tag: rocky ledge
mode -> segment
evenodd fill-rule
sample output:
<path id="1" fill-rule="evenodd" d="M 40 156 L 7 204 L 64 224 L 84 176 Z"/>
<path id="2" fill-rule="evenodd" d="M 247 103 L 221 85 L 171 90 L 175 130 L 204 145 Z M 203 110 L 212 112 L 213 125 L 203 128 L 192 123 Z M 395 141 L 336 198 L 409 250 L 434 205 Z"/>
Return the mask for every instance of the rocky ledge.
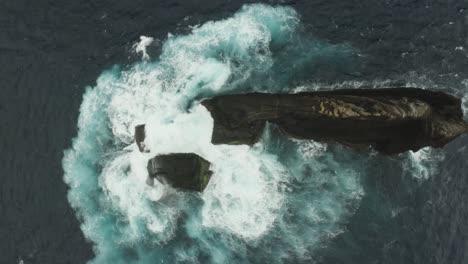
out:
<path id="1" fill-rule="evenodd" d="M 393 154 L 411 150 L 416 151 L 425 146 L 441 147 L 468 130 L 468 125 L 464 122 L 460 99 L 442 92 L 438 92 L 415 88 L 389 88 L 385 89 L 347 89 L 327 91 L 307 92 L 292 94 L 277 94 L 255 93 L 217 96 L 201 102 L 210 112 L 214 120 L 214 127 L 212 137 L 212 144 L 246 144 L 251 145 L 257 142 L 262 133 L 267 122 L 274 124 L 289 137 L 314 140 L 324 142 L 335 142 L 358 148 L 369 146 L 384 154 Z"/>

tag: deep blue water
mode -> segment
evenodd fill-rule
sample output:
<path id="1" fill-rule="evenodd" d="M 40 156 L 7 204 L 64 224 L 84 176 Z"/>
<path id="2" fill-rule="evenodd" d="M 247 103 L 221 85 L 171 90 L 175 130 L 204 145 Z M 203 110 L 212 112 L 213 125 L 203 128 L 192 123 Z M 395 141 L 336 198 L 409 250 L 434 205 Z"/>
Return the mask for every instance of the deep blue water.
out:
<path id="1" fill-rule="evenodd" d="M 0 225 L 0 263 L 188 263 L 466 263 L 468 259 L 467 148 L 468 136 L 462 136 L 440 150 L 429 149 L 390 157 L 354 151 L 338 145 L 287 140 L 271 126 L 265 133 L 260 144 L 254 148 L 209 145 L 210 118 L 205 110 L 192 104 L 193 98 L 248 91 L 284 92 L 361 86 L 382 87 L 402 85 L 442 90 L 463 98 L 468 98 L 468 12 L 468 4 L 461 1 L 271 1 L 261 5 L 245 5 L 240 2 L 153 1 L 68 3 L 64 1 L 6 2 L 0 2 L 0 120 L 1 124 Z M 144 157 L 130 144 L 133 125 L 147 122 L 153 152 L 194 151 L 210 159 L 215 165 L 215 175 L 203 195 L 169 191 L 160 185 L 153 189 L 144 185 Z M 154 39 L 144 50 L 148 57 L 139 52 L 140 35 Z"/>

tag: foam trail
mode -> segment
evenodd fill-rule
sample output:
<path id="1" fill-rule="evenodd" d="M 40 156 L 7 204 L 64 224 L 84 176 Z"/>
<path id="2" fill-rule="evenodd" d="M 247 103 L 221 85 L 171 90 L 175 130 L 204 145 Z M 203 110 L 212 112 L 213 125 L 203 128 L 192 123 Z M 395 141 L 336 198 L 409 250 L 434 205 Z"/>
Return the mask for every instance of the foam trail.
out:
<path id="1" fill-rule="evenodd" d="M 437 165 L 444 157 L 442 150 L 437 150 L 430 147 L 426 147 L 421 149 L 416 152 L 408 151 L 408 153 L 402 154 L 403 156 L 407 155 L 408 159 L 404 160 L 403 166 L 406 167 L 407 171 L 411 172 L 411 176 L 419 180 L 426 180 L 437 171 Z"/>
<path id="2" fill-rule="evenodd" d="M 359 178 L 367 159 L 343 149 L 337 152 L 328 150 L 324 144 L 289 140 L 277 132 L 274 127 L 268 128 L 259 143 L 253 147 L 242 146 L 212 145 L 210 141 L 213 122 L 208 111 L 197 103 L 200 99 L 219 94 L 252 91 L 287 92 L 298 82 L 309 80 L 322 66 L 331 71 L 353 70 L 355 52 L 349 45 L 330 45 L 301 34 L 301 25 L 297 13 L 289 7 L 274 7 L 258 4 L 245 6 L 230 18 L 195 27 L 190 35 L 174 36 L 164 42 L 159 60 L 135 64 L 126 71 L 116 67 L 102 73 L 95 86 L 85 91 L 78 121 L 78 135 L 63 158 L 64 180 L 71 187 L 67 198 L 77 213 L 84 235 L 94 243 L 95 258 L 91 263 L 232 263 L 239 262 L 262 263 L 282 263 L 287 260 L 307 261 L 313 258 L 313 252 L 322 242 L 341 232 L 341 225 L 356 208 L 363 193 Z M 153 188 L 145 185 L 147 160 L 155 155 L 173 152 L 195 152 L 213 163 L 214 176 L 202 194 L 182 192 L 157 184 Z M 132 141 L 134 125 L 147 124 L 147 143 L 151 153 L 140 153 Z M 145 38 L 135 47 L 147 60 L 145 47 L 151 40 Z"/>

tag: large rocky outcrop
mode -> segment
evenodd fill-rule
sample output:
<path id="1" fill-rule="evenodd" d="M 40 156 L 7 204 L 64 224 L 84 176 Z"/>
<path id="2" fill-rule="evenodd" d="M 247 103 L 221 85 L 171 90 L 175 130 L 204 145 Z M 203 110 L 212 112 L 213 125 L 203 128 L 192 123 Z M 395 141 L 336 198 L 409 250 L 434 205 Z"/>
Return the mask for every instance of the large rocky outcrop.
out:
<path id="1" fill-rule="evenodd" d="M 211 113 L 214 120 L 214 127 L 212 137 L 212 144 L 246 144 L 251 145 L 258 141 L 267 122 L 275 124 L 288 136 L 300 139 L 308 139 L 327 142 L 336 142 L 352 146 L 373 146 L 377 151 L 387 154 L 399 153 L 409 150 L 415 151 L 425 146 L 442 147 L 453 139 L 467 131 L 468 127 L 463 118 L 460 99 L 444 93 L 425 90 L 417 88 L 390 88 L 386 89 L 348 89 L 328 91 L 308 92 L 293 94 L 274 94 L 256 93 L 218 96 L 201 102 Z"/>

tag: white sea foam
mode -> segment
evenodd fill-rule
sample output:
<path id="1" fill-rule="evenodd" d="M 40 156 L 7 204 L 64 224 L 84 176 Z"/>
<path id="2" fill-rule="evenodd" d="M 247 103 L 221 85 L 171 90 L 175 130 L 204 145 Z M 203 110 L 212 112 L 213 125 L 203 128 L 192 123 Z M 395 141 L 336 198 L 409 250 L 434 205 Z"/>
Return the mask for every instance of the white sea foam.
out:
<path id="1" fill-rule="evenodd" d="M 413 173 L 412 175 L 416 178 L 426 180 L 424 179 L 428 179 L 431 174 L 430 168 L 432 167 L 428 166 L 427 167 L 427 162 L 430 162 L 432 157 L 431 156 L 431 148 L 429 147 L 425 147 L 416 152 L 410 151 L 408 152 L 412 168 L 410 169 Z"/>
<path id="2" fill-rule="evenodd" d="M 292 139 L 292 141 L 298 144 L 298 149 L 303 157 L 307 159 L 310 159 L 315 157 L 323 153 L 327 149 L 327 145 L 326 143 L 322 143 L 310 140 L 302 140 Z"/>
<path id="3" fill-rule="evenodd" d="M 198 99 L 230 92 L 261 91 L 288 91 L 288 81 L 299 72 L 308 71 L 314 66 L 315 58 L 325 55 L 332 62 L 335 57 L 341 65 L 345 59 L 339 59 L 351 50 L 347 47 L 329 45 L 298 36 L 299 18 L 291 8 L 250 5 L 243 8 L 231 18 L 195 27 L 190 35 L 170 37 L 164 44 L 158 61 L 139 63 L 124 71 L 117 67 L 103 73 L 94 88 L 88 88 L 83 98 L 78 124 L 79 131 L 72 148 L 66 152 L 64 160 L 65 180 L 70 186 L 69 201 L 79 214 L 86 237 L 95 243 L 96 263 L 152 263 L 155 259 L 193 262 L 208 257 L 212 263 L 253 260 L 246 248 L 256 246 L 257 262 L 281 263 L 287 255 L 307 259 L 321 240 L 340 231 L 339 223 L 354 210 L 363 193 L 358 172 L 362 164 L 347 156 L 347 152 L 340 153 L 340 163 L 335 161 L 335 154 L 325 152 L 325 145 L 309 141 L 295 142 L 271 135 L 268 128 L 260 143 L 253 147 L 241 146 L 214 145 L 210 142 L 213 122 L 209 112 L 198 104 Z M 152 188 L 144 184 L 147 177 L 146 162 L 155 155 L 175 152 L 195 152 L 211 162 L 214 174 L 203 194 L 185 193 L 157 183 Z M 146 143 L 150 153 L 140 153 L 133 142 L 134 126 L 146 123 Z M 144 61 L 149 59 L 146 48 L 151 42 L 151 38 L 144 37 L 134 49 L 142 53 Z M 272 45 L 281 51 L 278 55 L 272 52 Z M 295 67 L 284 67 L 295 61 Z"/>
<path id="4" fill-rule="evenodd" d="M 440 149 L 436 149 L 429 147 L 425 147 L 415 152 L 409 151 L 406 153 L 400 155 L 407 156 L 407 158 L 403 164 L 407 172 L 408 172 L 415 178 L 419 180 L 426 180 L 437 172 L 439 162 L 444 159 L 444 153 Z"/>
<path id="5" fill-rule="evenodd" d="M 467 122 L 468 120 L 468 93 L 466 93 L 462 99 L 462 108 L 464 116 L 464 118 Z"/>
<path id="6" fill-rule="evenodd" d="M 147 47 L 155 40 L 151 37 L 143 36 L 140 36 L 140 41 L 133 46 L 134 49 L 136 53 L 141 53 L 142 55 L 142 60 L 149 60 L 150 58 L 147 52 Z"/>

